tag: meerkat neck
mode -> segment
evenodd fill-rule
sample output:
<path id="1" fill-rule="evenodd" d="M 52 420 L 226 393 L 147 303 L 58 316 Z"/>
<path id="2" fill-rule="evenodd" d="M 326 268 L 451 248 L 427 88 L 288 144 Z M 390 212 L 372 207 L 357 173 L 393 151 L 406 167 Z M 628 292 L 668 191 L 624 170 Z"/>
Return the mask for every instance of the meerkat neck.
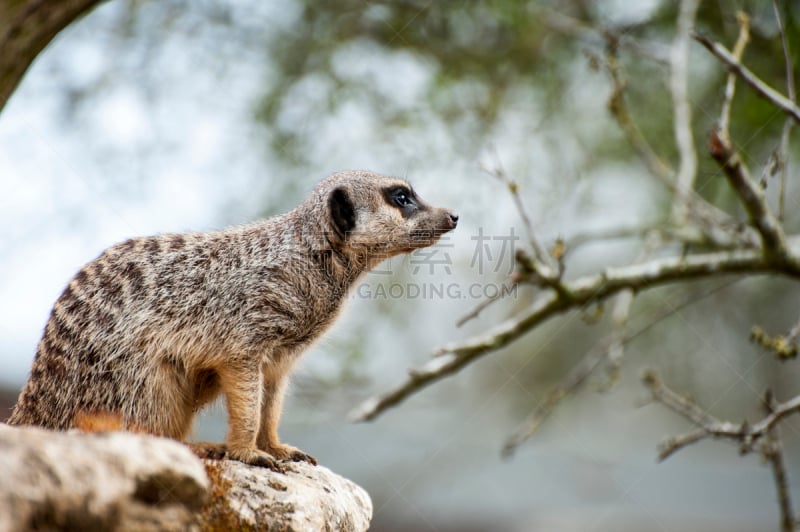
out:
<path id="1" fill-rule="evenodd" d="M 330 228 L 322 221 L 327 219 L 324 214 L 320 212 L 319 204 L 305 202 L 287 215 L 287 219 L 291 226 L 286 229 L 297 238 L 298 243 L 308 250 L 310 256 L 314 258 L 325 281 L 344 291 L 348 289 L 364 274 L 370 269 L 369 258 L 362 253 L 356 253 L 346 246 L 336 242 Z"/>

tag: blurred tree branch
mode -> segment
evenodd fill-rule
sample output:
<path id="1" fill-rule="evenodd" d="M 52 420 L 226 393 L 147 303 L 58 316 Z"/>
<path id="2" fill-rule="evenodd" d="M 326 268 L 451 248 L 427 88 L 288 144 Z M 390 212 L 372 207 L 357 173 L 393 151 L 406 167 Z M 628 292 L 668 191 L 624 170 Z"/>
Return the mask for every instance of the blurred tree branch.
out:
<path id="1" fill-rule="evenodd" d="M 636 293 L 669 283 L 716 276 L 724 273 L 755 274 L 771 273 L 800 279 L 796 258 L 800 253 L 800 235 L 789 240 L 785 260 L 775 262 L 759 249 L 742 249 L 659 258 L 628 266 L 607 269 L 600 273 L 564 282 L 560 291 L 553 289 L 543 291 L 524 313 L 497 326 L 486 333 L 461 343 L 447 345 L 435 351 L 435 358 L 421 368 L 410 371 L 408 379 L 400 385 L 363 403 L 351 416 L 358 421 L 368 421 L 430 384 L 454 373 L 481 357 L 501 349 L 542 323 L 567 311 L 579 309 L 602 301 L 625 290 L 631 290 Z M 521 263 L 527 261 L 527 254 L 522 254 Z"/>
<path id="2" fill-rule="evenodd" d="M 767 436 L 770 431 L 777 426 L 780 421 L 789 416 L 800 412 L 800 396 L 795 397 L 784 403 L 776 404 L 770 408 L 768 415 L 754 424 L 750 424 L 745 421 L 739 423 L 723 422 L 709 414 L 690 399 L 675 392 L 665 385 L 657 372 L 652 370 L 646 370 L 641 379 L 651 393 L 653 398 L 689 420 L 702 430 L 703 436 L 693 433 L 666 440 L 662 445 L 659 455 L 660 460 L 666 459 L 675 452 L 688 445 L 706 437 L 725 438 L 737 441 L 741 444 L 740 449 L 742 453 L 752 452 Z"/>
<path id="3" fill-rule="evenodd" d="M 682 0 L 680 5 L 675 38 L 670 56 L 671 62 L 670 90 L 672 97 L 674 115 L 673 119 L 675 140 L 680 155 L 678 171 L 676 177 L 677 193 L 674 198 L 672 216 L 676 223 L 680 224 L 686 219 L 688 212 L 688 195 L 693 186 L 697 170 L 697 157 L 691 125 L 691 108 L 688 97 L 688 64 L 690 37 L 690 33 L 694 23 L 700 0 Z"/>
<path id="4" fill-rule="evenodd" d="M 643 383 L 649 390 L 653 399 L 691 422 L 699 428 L 694 431 L 666 439 L 660 444 L 659 460 L 664 460 L 685 447 L 707 438 L 732 440 L 739 444 L 739 453 L 746 454 L 757 451 L 769 462 L 776 486 L 781 517 L 781 531 L 788 532 L 795 530 L 795 518 L 792 508 L 787 474 L 780 441 L 777 435 L 778 424 L 787 417 L 800 412 L 800 395 L 784 403 L 778 403 L 770 391 L 766 392 L 764 402 L 767 412 L 766 417 L 751 425 L 746 421 L 735 423 L 720 420 L 711 415 L 689 398 L 677 393 L 664 384 L 659 374 L 652 370 L 646 370 L 642 377 Z"/>
<path id="5" fill-rule="evenodd" d="M 3 109 L 30 65 L 47 44 L 63 29 L 98 4 L 100 0 L 63 0 L 55 2 L 36 0 L 15 1 L 11 0 L 0 0 L 0 68 L 0 112 Z"/>
<path id="6" fill-rule="evenodd" d="M 534 256 L 522 251 L 518 252 L 517 281 L 532 283 L 544 289 L 534 300 L 528 310 L 480 336 L 459 344 L 446 345 L 435 352 L 436 358 L 418 370 L 411 371 L 409 379 L 399 386 L 366 402 L 354 415 L 355 419 L 368 420 L 427 385 L 455 372 L 476 359 L 502 348 L 550 318 L 565 312 L 600 302 L 623 291 L 635 294 L 655 286 L 727 273 L 751 275 L 774 274 L 800 278 L 800 236 L 787 239 L 782 225 L 768 206 L 763 192 L 750 176 L 746 167 L 734 149 L 727 132 L 718 129 L 711 133 L 710 155 L 716 160 L 749 215 L 749 224 L 740 223 L 690 190 L 686 194 L 689 219 L 701 221 L 709 226 L 700 228 L 714 248 L 726 250 L 706 253 L 694 253 L 654 259 L 570 280 L 559 279 L 557 286 L 550 277 L 541 275 L 543 252 L 540 245 L 533 246 Z M 626 86 L 616 61 L 617 50 L 613 33 L 609 33 L 607 65 L 614 86 L 608 107 L 631 144 L 654 175 L 667 184 L 676 196 L 682 195 L 674 172 L 655 152 L 641 134 L 625 106 L 623 95 Z M 707 45 L 723 63 L 739 76 L 749 71 L 739 63 L 737 58 L 721 46 L 691 32 L 695 39 Z M 749 238 L 721 239 L 712 235 L 730 234 L 730 225 L 744 226 L 757 231 L 762 241 L 761 247 Z M 699 241 L 692 235 L 691 224 L 669 235 L 684 246 L 696 245 Z M 724 101 L 722 124 L 727 127 L 733 88 L 729 82 Z M 741 53 L 747 40 L 747 18 L 741 14 L 739 19 L 741 31 L 737 53 Z M 782 97 L 769 97 L 769 101 L 788 113 L 794 105 Z M 749 74 L 760 92 L 771 95 L 776 91 Z M 682 11 L 679 15 L 685 31 L 690 32 L 686 22 L 693 14 Z M 681 64 L 678 60 L 671 73 L 681 77 Z M 515 194 L 513 183 L 506 176 L 504 183 Z M 675 89 L 678 93 L 676 100 L 682 100 L 682 90 Z M 516 198 L 517 207 L 523 212 L 520 199 Z M 686 153 L 687 144 L 681 157 L 692 157 Z M 567 18 L 561 18 L 559 24 L 564 25 Z"/>
<path id="7" fill-rule="evenodd" d="M 794 102 L 771 87 L 759 78 L 750 70 L 746 67 L 726 48 L 720 44 L 712 41 L 708 38 L 698 33 L 693 33 L 693 38 L 707 49 L 743 81 L 756 91 L 756 93 L 793 118 L 796 122 L 800 122 L 800 108 Z"/>
<path id="8" fill-rule="evenodd" d="M 649 143 L 627 106 L 625 96 L 629 86 L 619 61 L 620 35 L 612 29 L 598 30 L 569 16 L 548 15 L 546 22 L 564 34 L 583 39 L 601 37 L 605 40 L 605 56 L 587 52 L 592 63 L 604 67 L 612 81 L 608 109 L 632 149 L 650 173 L 667 186 L 672 194 L 672 213 L 662 225 L 584 234 L 557 243 L 558 275 L 552 275 L 552 258 L 533 236 L 533 228 L 513 181 L 501 172 L 494 173 L 510 191 L 531 238 L 530 252 L 518 250 L 514 282 L 532 284 L 539 289 L 528 308 L 481 335 L 437 349 L 431 362 L 409 372 L 409 377 L 392 389 L 371 398 L 353 412 L 355 420 L 371 420 L 427 386 L 453 374 L 477 360 L 511 344 L 557 316 L 616 298 L 612 320 L 613 330 L 594 344 L 545 394 L 503 446 L 503 455 L 511 454 L 538 429 L 563 399 L 581 388 L 605 361 L 610 369 L 612 383 L 621 363 L 624 344 L 632 338 L 625 329 L 636 296 L 654 287 L 729 274 L 739 277 L 769 275 L 800 279 L 800 235 L 787 235 L 783 214 L 789 130 L 792 121 L 800 121 L 800 111 L 795 102 L 792 61 L 778 6 L 774 7 L 785 64 L 788 99 L 740 63 L 750 36 L 749 16 L 737 12 L 739 33 L 733 52 L 692 30 L 699 2 L 684 0 L 680 5 L 670 58 L 669 83 L 672 100 L 677 166 L 675 171 L 666 156 Z M 698 429 L 669 439 L 661 447 L 659 458 L 663 460 L 681 448 L 706 438 L 722 438 L 737 441 L 743 453 L 759 451 L 771 467 L 778 495 L 783 530 L 792 530 L 795 522 L 778 427 L 783 420 L 800 411 L 800 395 L 780 404 L 767 394 L 767 415 L 755 424 L 725 422 L 715 418 L 690 400 L 668 389 L 655 371 L 648 371 L 643 379 L 653 398 L 693 422 Z M 708 156 L 717 164 L 729 187 L 743 207 L 748 219 L 739 220 L 699 194 L 694 185 L 699 168 L 692 132 L 688 72 L 690 38 L 705 46 L 730 72 L 717 101 L 722 104 L 719 118 L 709 136 Z M 732 111 L 737 79 L 746 82 L 757 94 L 788 116 L 779 145 L 765 171 L 770 177 L 779 168 L 782 174 L 777 216 L 770 205 L 764 190 L 766 183 L 755 181 L 731 137 Z M 600 272 L 569 279 L 565 274 L 567 257 L 574 247 L 611 238 L 646 239 L 656 236 L 655 244 L 630 265 L 607 268 Z M 785 344 L 791 353 L 800 327 L 795 326 L 782 343 L 753 331 L 754 340 L 776 351 Z M 474 318 L 485 304 L 468 315 Z"/>
<path id="9" fill-rule="evenodd" d="M 693 238 L 688 233 L 693 229 L 699 229 L 699 238 L 694 239 L 695 243 L 702 241 L 707 244 L 724 247 L 733 243 L 750 245 L 755 243 L 749 235 L 736 229 L 736 224 L 731 217 L 707 201 L 691 188 L 681 192 L 676 173 L 653 148 L 644 136 L 628 110 L 625 99 L 625 92 L 627 85 L 618 61 L 618 52 L 617 39 L 610 34 L 607 40 L 605 64 L 613 84 L 613 89 L 608 102 L 608 109 L 622 130 L 627 141 L 652 175 L 659 179 L 676 197 L 681 197 L 686 204 L 686 209 L 677 209 L 680 220 L 674 217 L 677 210 L 673 210 L 673 224 L 683 233 L 683 237 L 688 244 Z M 698 227 L 683 223 L 686 216 L 691 217 Z"/>
<path id="10" fill-rule="evenodd" d="M 495 168 L 482 167 L 484 171 L 501 182 L 511 195 L 518 213 L 528 236 L 528 242 L 533 254 L 529 258 L 529 266 L 538 277 L 550 285 L 556 287 L 563 272 L 551 255 L 543 248 L 535 234 L 532 223 L 519 194 L 519 188 L 517 183 L 509 178 L 498 158 Z"/>
<path id="11" fill-rule="evenodd" d="M 789 139 L 794 123 L 790 115 L 785 120 L 780 143 L 774 154 L 771 172 L 780 171 L 780 186 L 778 202 L 778 218 L 783 221 L 784 215 L 785 199 L 788 162 Z M 792 58 L 786 33 L 785 26 L 777 0 L 773 0 L 773 8 L 780 36 L 783 53 L 788 98 L 794 103 L 796 103 L 795 85 Z"/>

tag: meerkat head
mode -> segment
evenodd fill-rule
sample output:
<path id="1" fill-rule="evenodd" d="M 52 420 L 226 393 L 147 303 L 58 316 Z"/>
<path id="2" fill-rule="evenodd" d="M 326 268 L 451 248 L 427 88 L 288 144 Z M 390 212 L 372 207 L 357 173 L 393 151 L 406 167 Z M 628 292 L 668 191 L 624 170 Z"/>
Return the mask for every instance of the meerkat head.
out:
<path id="1" fill-rule="evenodd" d="M 326 195 L 327 211 L 333 239 L 343 251 L 363 256 L 372 264 L 393 256 L 435 244 L 443 234 L 455 229 L 459 216 L 451 210 L 431 206 L 419 197 L 409 183 L 403 180 L 368 172 L 338 172 L 320 184 L 321 192 Z"/>

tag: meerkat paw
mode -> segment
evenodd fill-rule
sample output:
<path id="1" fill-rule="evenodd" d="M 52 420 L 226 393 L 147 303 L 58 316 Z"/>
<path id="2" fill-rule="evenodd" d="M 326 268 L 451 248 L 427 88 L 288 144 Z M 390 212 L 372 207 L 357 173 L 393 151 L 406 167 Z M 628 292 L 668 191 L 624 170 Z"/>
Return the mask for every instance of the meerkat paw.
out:
<path id="1" fill-rule="evenodd" d="M 228 449 L 227 458 L 239 461 L 249 465 L 268 468 L 274 471 L 282 473 L 287 473 L 284 467 L 280 462 L 278 458 L 264 451 L 254 448 L 240 448 L 236 449 Z"/>
<path id="2" fill-rule="evenodd" d="M 267 452 L 273 456 L 281 460 L 298 462 L 303 461 L 316 465 L 318 462 L 314 457 L 293 446 L 285 444 L 280 444 L 268 447 Z"/>

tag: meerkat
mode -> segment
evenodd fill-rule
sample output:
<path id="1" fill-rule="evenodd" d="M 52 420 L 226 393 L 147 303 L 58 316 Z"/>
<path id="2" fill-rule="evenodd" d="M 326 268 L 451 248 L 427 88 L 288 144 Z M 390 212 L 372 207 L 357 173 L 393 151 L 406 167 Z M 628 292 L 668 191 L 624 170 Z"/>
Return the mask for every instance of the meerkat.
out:
<path id="1" fill-rule="evenodd" d="M 215 232 L 158 235 L 131 239 L 109 248 L 74 276 L 55 303 L 38 347 L 30 375 L 8 421 L 16 425 L 38 425 L 59 430 L 70 429 L 84 413 L 117 414 L 123 426 L 183 441 L 190 431 L 195 413 L 223 393 L 229 419 L 225 444 L 196 444 L 195 451 L 204 456 L 226 457 L 254 465 L 281 469 L 280 462 L 287 460 L 317 462 L 312 456 L 279 440 L 277 431 L 288 374 L 300 354 L 332 324 L 350 287 L 365 273 L 387 258 L 434 244 L 441 235 L 455 228 L 459 217 L 453 211 L 427 205 L 406 181 L 364 171 L 339 172 L 319 182 L 308 199 L 291 211 L 268 219 Z"/>

